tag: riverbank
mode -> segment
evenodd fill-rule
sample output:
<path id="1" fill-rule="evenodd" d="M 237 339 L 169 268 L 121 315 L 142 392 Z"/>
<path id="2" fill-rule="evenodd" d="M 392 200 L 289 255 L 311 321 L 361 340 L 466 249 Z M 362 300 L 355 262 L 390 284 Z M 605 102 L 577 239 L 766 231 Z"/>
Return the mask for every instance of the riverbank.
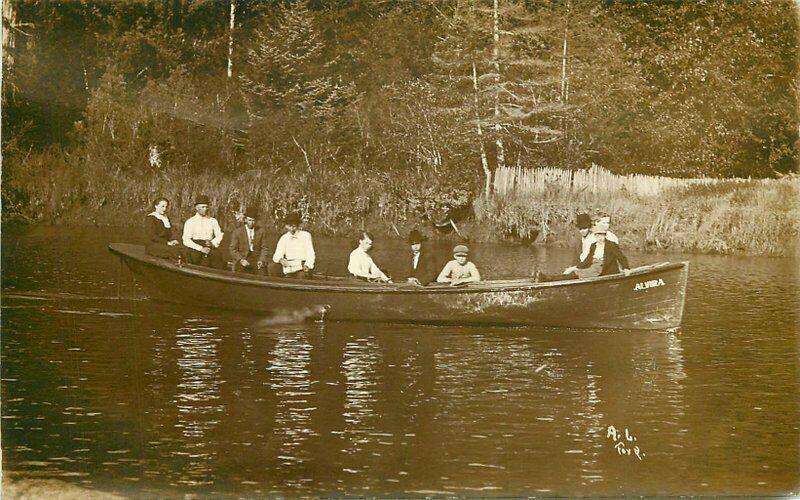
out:
<path id="1" fill-rule="evenodd" d="M 634 196 L 625 190 L 597 193 L 553 189 L 497 194 L 486 200 L 465 190 L 425 187 L 432 181 L 390 180 L 376 176 L 360 176 L 358 182 L 328 173 L 315 176 L 278 177 L 256 169 L 224 178 L 216 174 L 158 171 L 139 176 L 100 169 L 78 168 L 66 162 L 53 166 L 50 158 L 28 158 L 25 168 L 5 169 L 3 183 L 3 221 L 106 226 L 130 226 L 150 212 L 152 200 L 161 195 L 171 200 L 170 215 L 173 220 L 184 220 L 192 214 L 191 202 L 197 193 L 206 193 L 212 199 L 212 211 L 225 228 L 233 224 L 233 213 L 241 206 L 259 206 L 262 224 L 277 228 L 284 213 L 300 210 L 314 234 L 345 237 L 365 228 L 393 237 L 404 237 L 411 228 L 420 228 L 430 237 L 461 237 L 475 242 L 496 240 L 555 245 L 566 244 L 574 234 L 573 220 L 577 212 L 611 216 L 611 228 L 620 238 L 625 249 L 775 256 L 796 255 L 800 230 L 800 177 L 796 175 L 775 179 L 731 182 L 670 188 L 655 196 Z M 432 222 L 472 198 L 472 209 L 453 226 L 437 229 Z"/>

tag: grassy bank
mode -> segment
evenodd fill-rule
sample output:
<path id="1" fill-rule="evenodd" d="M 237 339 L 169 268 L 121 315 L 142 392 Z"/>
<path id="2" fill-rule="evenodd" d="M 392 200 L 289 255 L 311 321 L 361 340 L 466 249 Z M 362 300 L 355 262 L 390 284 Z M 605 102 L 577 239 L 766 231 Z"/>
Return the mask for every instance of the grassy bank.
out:
<path id="1" fill-rule="evenodd" d="M 596 216 L 606 215 L 611 217 L 612 230 L 619 235 L 624 246 L 645 250 L 662 250 L 713 253 L 785 256 L 795 254 L 800 233 L 800 177 L 794 175 L 775 180 L 761 180 L 745 182 L 720 182 L 716 184 L 669 188 L 656 197 L 635 197 L 623 191 L 604 193 L 573 193 L 563 190 L 546 190 L 536 193 L 514 193 L 498 197 L 477 206 L 476 219 L 480 226 L 496 227 L 500 234 L 525 237 L 539 230 L 539 241 L 557 243 L 565 240 L 569 232 L 575 230 L 571 225 L 577 212 L 586 211 Z"/>
<path id="2" fill-rule="evenodd" d="M 363 227 L 397 237 L 418 226 L 435 237 L 430 218 L 439 218 L 448 208 L 463 203 L 470 193 L 445 187 L 429 187 L 437 181 L 412 176 L 401 180 L 383 175 L 341 170 L 278 176 L 257 170 L 232 175 L 154 170 L 136 176 L 69 160 L 68 156 L 52 153 L 34 154 L 3 168 L 3 220 L 18 219 L 29 222 L 106 225 L 136 225 L 149 210 L 155 196 L 165 196 L 173 202 L 169 212 L 173 220 L 183 220 L 192 214 L 192 201 L 197 193 L 209 194 L 221 224 L 230 223 L 234 210 L 241 206 L 259 206 L 263 224 L 275 225 L 285 213 L 295 210 L 302 212 L 317 235 L 349 235 Z M 537 234 L 536 242 L 556 245 L 566 242 L 574 231 L 572 223 L 577 212 L 611 216 L 612 230 L 619 235 L 625 248 L 735 254 L 772 255 L 794 255 L 800 228 L 800 177 L 794 175 L 775 180 L 731 182 L 670 188 L 653 197 L 635 197 L 624 190 L 600 193 L 574 192 L 555 187 L 530 192 L 496 195 L 488 201 L 477 197 L 473 204 L 474 216 L 458 224 L 459 233 L 472 240 L 529 240 Z"/>

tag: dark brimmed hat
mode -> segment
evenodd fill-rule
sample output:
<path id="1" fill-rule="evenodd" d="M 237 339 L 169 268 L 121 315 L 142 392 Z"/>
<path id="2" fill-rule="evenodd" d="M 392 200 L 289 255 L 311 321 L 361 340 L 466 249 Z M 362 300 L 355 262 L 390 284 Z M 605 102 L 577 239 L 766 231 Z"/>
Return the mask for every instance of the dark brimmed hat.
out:
<path id="1" fill-rule="evenodd" d="M 299 225 L 301 222 L 301 218 L 299 214 L 295 213 L 289 213 L 291 214 L 287 214 L 283 221 L 285 226 L 286 225 Z"/>
<path id="2" fill-rule="evenodd" d="M 210 205 L 210 200 L 208 196 L 206 195 L 200 195 L 196 197 L 194 205 L 202 205 L 200 204 Z"/>
<path id="3" fill-rule="evenodd" d="M 409 233 L 407 242 L 411 244 L 421 243 L 427 240 L 428 239 L 417 230 L 415 229 Z"/>
<path id="4" fill-rule="evenodd" d="M 257 219 L 258 215 L 258 211 L 257 208 L 253 207 L 249 207 L 245 210 L 244 215 L 246 218 Z"/>
<path id="5" fill-rule="evenodd" d="M 463 245 L 456 245 L 453 250 L 453 254 L 456 256 L 462 255 L 467 256 L 469 252 L 469 250 L 467 246 Z"/>
<path id="6" fill-rule="evenodd" d="M 580 229 L 588 229 L 592 227 L 592 221 L 589 215 L 585 213 L 577 214 L 575 225 Z"/>

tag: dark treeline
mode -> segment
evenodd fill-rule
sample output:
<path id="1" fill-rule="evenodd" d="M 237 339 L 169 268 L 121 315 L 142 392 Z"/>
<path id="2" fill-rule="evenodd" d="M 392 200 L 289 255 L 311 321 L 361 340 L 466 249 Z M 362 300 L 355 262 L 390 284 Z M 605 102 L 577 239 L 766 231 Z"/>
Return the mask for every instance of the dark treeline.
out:
<path id="1" fill-rule="evenodd" d="M 282 202 L 269 205 L 273 214 L 306 204 L 312 192 L 317 213 L 345 200 L 352 213 L 395 202 L 424 212 L 426 203 L 456 205 L 486 188 L 496 166 L 584 168 L 594 162 L 616 172 L 679 176 L 768 177 L 794 170 L 797 158 L 796 63 L 797 20 L 790 0 L 692 1 L 477 0 L 359 1 L 150 0 L 82 1 L 4 1 L 3 150 L 5 158 L 3 200 L 6 210 L 23 211 L 41 185 L 73 184 L 72 203 L 85 204 L 113 183 L 150 179 L 166 184 L 201 175 L 240 182 L 253 172 L 272 187 L 250 192 L 250 202 L 279 193 Z M 143 202 L 154 193 L 141 192 L 130 197 Z M 331 221 L 349 217 L 344 207 Z"/>

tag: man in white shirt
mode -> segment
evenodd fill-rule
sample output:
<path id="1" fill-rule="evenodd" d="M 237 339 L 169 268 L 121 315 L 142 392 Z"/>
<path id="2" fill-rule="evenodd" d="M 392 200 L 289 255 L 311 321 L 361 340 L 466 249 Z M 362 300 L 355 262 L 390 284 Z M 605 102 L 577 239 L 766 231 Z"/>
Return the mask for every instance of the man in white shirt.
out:
<path id="1" fill-rule="evenodd" d="M 380 270 L 374 262 L 368 252 L 372 245 L 372 235 L 367 232 L 362 232 L 358 247 L 351 252 L 348 265 L 348 272 L 357 279 L 369 281 L 386 282 L 391 283 L 391 279 Z"/>
<path id="2" fill-rule="evenodd" d="M 269 276 L 307 279 L 312 279 L 315 262 L 315 255 L 312 238 L 309 232 L 298 229 L 301 222 L 300 216 L 296 214 L 289 214 L 284 221 L 285 232 L 278 241 L 272 260 L 273 262 L 269 264 Z"/>
<path id="3" fill-rule="evenodd" d="M 210 202 L 208 197 L 200 194 L 195 201 L 196 214 L 190 218 L 184 223 L 182 241 L 183 245 L 188 248 L 187 260 L 190 264 L 201 265 L 217 268 L 224 268 L 224 263 L 218 248 L 223 238 L 223 233 L 216 219 L 208 215 Z"/>

